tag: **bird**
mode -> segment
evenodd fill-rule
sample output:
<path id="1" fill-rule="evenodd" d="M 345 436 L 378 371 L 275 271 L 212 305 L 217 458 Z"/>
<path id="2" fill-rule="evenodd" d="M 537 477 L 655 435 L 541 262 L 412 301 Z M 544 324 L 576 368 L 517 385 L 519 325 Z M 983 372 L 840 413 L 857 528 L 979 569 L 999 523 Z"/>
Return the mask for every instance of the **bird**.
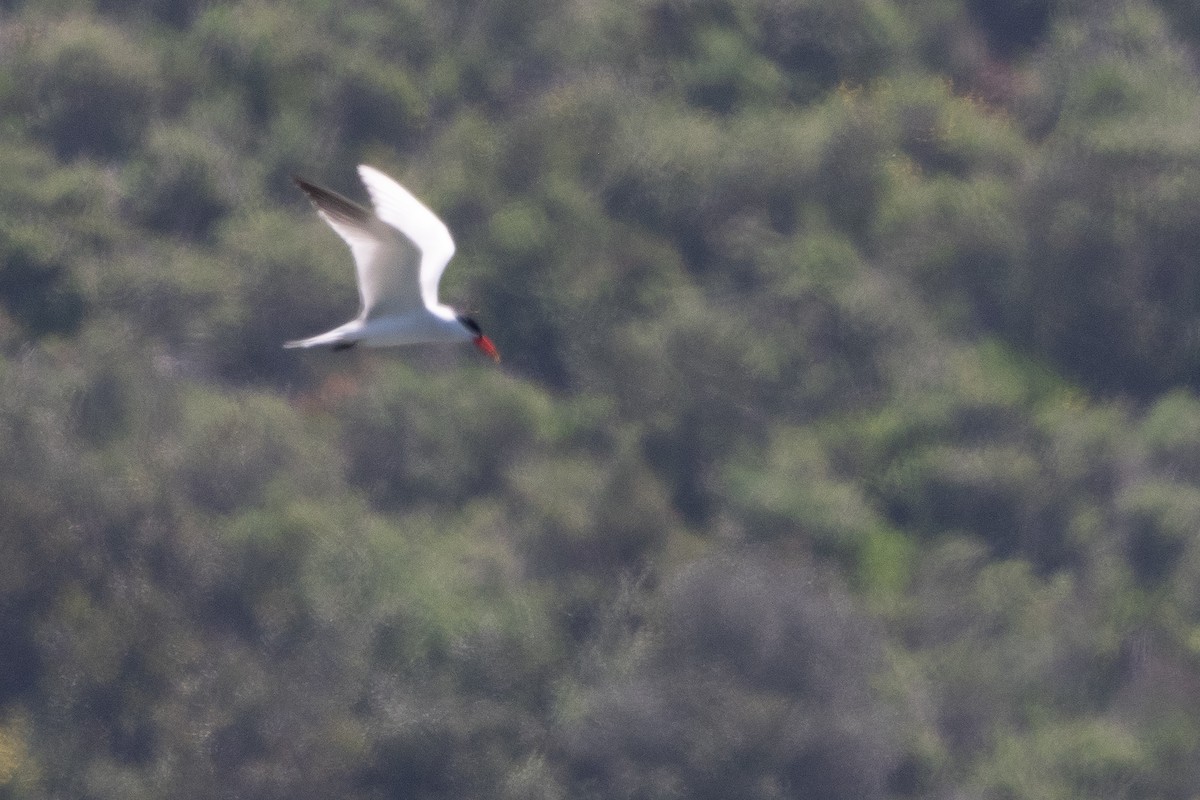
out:
<path id="1" fill-rule="evenodd" d="M 456 248 L 453 239 L 445 224 L 410 192 L 384 173 L 363 163 L 357 170 L 370 198 L 373 212 L 339 194 L 295 176 L 293 180 L 315 206 L 320 217 L 348 244 L 354 259 L 361 305 L 358 317 L 325 333 L 284 343 L 285 348 L 306 348 L 328 346 L 338 352 L 360 344 L 370 347 L 471 341 L 482 352 L 499 363 L 499 351 L 470 315 L 438 301 L 438 286 L 442 275 Z"/>

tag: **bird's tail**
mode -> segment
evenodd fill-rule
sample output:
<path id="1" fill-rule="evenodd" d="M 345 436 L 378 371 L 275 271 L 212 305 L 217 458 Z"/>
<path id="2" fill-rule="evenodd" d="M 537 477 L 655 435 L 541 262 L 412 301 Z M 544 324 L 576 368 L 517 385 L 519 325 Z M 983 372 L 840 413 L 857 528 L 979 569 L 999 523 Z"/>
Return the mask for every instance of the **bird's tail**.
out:
<path id="1" fill-rule="evenodd" d="M 308 338 L 288 341 L 284 343 L 283 348 L 309 348 L 323 346 L 330 346 L 336 349 L 346 349 L 358 342 L 352 331 L 346 330 L 346 325 L 328 332 Z"/>

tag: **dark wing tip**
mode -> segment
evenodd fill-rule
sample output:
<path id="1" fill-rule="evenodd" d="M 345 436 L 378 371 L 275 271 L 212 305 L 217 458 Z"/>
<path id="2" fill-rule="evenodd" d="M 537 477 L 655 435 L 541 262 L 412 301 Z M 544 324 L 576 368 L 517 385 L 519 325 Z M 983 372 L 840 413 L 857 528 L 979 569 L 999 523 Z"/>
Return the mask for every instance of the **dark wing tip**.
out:
<path id="1" fill-rule="evenodd" d="M 368 210 L 339 194 L 316 185 L 298 176 L 293 176 L 293 181 L 309 198 L 318 209 L 336 219 L 343 219 L 347 221 L 361 224 L 369 221 L 372 215 Z"/>

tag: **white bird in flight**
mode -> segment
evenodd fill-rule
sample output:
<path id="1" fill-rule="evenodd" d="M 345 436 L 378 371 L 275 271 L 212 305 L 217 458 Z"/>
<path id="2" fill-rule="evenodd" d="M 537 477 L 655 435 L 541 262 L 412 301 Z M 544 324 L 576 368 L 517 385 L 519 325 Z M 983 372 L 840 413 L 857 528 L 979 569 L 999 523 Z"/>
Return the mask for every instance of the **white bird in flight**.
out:
<path id="1" fill-rule="evenodd" d="M 362 310 L 356 318 L 326 333 L 285 343 L 286 348 L 330 345 L 335 350 L 345 350 L 357 344 L 380 346 L 469 341 L 495 361 L 501 360 L 498 351 L 471 317 L 438 301 L 438 283 L 456 248 L 445 223 L 402 186 L 382 172 L 363 164 L 357 169 L 375 207 L 372 212 L 342 196 L 297 177 L 293 181 L 312 200 L 319 214 L 350 247 L 355 263 Z"/>

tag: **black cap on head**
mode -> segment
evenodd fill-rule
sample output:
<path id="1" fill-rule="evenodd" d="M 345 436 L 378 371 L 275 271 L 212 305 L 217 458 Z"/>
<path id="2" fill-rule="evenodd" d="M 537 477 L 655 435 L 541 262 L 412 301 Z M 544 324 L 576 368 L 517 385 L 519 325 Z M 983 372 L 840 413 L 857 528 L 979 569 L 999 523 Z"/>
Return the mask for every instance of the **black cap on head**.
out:
<path id="1" fill-rule="evenodd" d="M 473 318 L 465 314 L 457 314 L 456 317 L 459 322 L 472 333 L 476 336 L 482 336 L 482 331 L 480 327 Z"/>

